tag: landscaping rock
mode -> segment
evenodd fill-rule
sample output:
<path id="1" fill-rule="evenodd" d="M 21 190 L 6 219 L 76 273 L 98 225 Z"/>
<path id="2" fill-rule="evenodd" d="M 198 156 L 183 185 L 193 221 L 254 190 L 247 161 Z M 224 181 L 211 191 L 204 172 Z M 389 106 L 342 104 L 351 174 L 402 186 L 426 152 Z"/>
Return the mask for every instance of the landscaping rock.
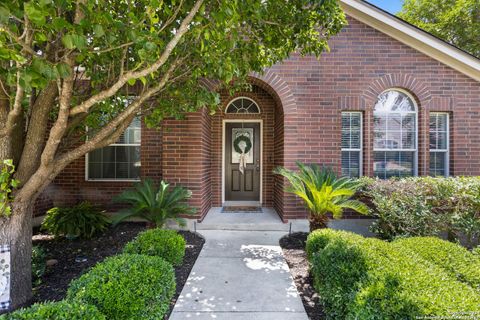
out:
<path id="1" fill-rule="evenodd" d="M 57 264 L 58 264 L 58 260 L 56 259 L 50 259 L 46 261 L 46 266 L 49 267 L 53 266 Z"/>

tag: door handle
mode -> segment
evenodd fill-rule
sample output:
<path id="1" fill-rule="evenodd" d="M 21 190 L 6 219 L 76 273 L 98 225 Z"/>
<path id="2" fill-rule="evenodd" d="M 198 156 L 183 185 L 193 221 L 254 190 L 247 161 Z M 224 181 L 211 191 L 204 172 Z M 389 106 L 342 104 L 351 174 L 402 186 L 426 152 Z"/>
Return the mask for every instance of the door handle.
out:
<path id="1" fill-rule="evenodd" d="M 260 171 L 260 166 L 258 165 L 256 165 L 256 171 Z"/>

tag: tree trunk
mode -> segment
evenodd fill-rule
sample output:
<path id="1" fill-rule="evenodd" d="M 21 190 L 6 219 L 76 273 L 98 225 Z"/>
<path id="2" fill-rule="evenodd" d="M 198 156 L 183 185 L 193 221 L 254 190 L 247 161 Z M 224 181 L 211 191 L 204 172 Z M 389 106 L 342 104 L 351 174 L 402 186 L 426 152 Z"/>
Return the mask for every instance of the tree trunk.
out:
<path id="1" fill-rule="evenodd" d="M 11 216 L 7 218 L 3 217 L 0 218 L 0 245 L 6 244 L 10 245 L 11 255 L 11 265 L 10 292 L 11 302 L 10 309 L 14 309 L 22 306 L 30 300 L 32 294 L 31 271 L 32 237 L 32 207 L 31 203 L 19 202 L 14 201 L 12 204 L 12 212 Z"/>
<path id="2" fill-rule="evenodd" d="M 320 214 L 310 213 L 309 216 L 309 220 L 310 232 L 314 231 L 314 230 L 326 228 L 328 227 L 328 216 L 325 214 Z"/>

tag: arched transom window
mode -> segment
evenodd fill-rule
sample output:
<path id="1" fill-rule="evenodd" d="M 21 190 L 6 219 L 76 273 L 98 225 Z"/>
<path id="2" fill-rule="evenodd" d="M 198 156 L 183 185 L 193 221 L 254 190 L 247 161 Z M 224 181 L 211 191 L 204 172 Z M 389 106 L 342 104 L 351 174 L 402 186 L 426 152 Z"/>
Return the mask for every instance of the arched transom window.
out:
<path id="1" fill-rule="evenodd" d="M 378 100 L 374 109 L 374 175 L 381 178 L 413 176 L 417 174 L 417 108 L 415 102 L 406 92 L 396 89 L 386 91 L 379 95 Z"/>
<path id="2" fill-rule="evenodd" d="M 225 113 L 236 114 L 258 114 L 260 113 L 260 109 L 258 106 L 252 99 L 244 97 L 240 97 L 233 100 L 229 103 L 225 111 Z"/>

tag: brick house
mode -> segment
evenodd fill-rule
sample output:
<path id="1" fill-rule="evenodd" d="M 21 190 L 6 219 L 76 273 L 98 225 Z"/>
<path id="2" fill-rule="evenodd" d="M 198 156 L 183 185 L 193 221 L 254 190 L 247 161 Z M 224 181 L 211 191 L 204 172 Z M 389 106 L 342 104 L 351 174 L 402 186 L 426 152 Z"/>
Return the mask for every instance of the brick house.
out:
<path id="1" fill-rule="evenodd" d="M 311 162 L 332 166 L 343 174 L 353 176 L 365 175 L 381 177 L 419 175 L 480 175 L 480 60 L 361 0 L 340 0 L 349 22 L 344 30 L 330 41 L 331 51 L 322 55 L 320 59 L 295 55 L 260 74 L 251 74 L 252 91 L 237 93 L 234 97 L 222 92 L 222 102 L 216 114 L 211 115 L 205 110 L 187 115 L 186 120 L 166 120 L 159 129 L 148 129 L 139 121 L 134 121 L 119 143 L 92 153 L 68 166 L 38 201 L 37 212 L 56 205 L 88 200 L 112 208 L 111 197 L 132 185 L 132 180 L 149 177 L 183 185 L 193 191 L 192 205 L 198 208 L 197 219 L 202 219 L 211 208 L 234 202 L 251 203 L 274 208 L 283 220 L 306 217 L 306 213 L 299 200 L 283 191 L 285 181 L 271 172 L 275 166 L 295 167 L 295 161 Z M 209 83 L 214 91 L 214 83 Z"/>

